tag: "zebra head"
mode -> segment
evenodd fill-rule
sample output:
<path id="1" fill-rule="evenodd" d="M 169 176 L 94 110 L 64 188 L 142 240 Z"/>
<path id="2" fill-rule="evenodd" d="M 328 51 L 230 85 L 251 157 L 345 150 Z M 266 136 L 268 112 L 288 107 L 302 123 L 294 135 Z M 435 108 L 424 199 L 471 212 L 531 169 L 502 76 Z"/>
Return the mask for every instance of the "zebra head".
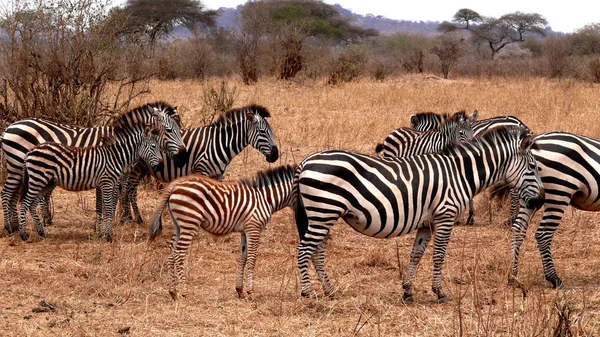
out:
<path id="1" fill-rule="evenodd" d="M 446 113 L 442 114 L 438 114 L 433 112 L 421 112 L 423 113 L 418 113 L 410 117 L 410 127 L 418 131 L 427 131 L 438 127 L 445 121 L 451 117 Z"/>
<path id="2" fill-rule="evenodd" d="M 180 118 L 177 112 L 177 107 L 172 107 L 167 104 L 162 104 L 158 103 L 153 108 L 153 115 L 157 123 L 154 127 L 159 130 L 159 134 L 160 140 L 159 145 L 166 152 L 169 157 L 173 159 L 176 167 L 180 168 L 188 162 L 189 158 L 189 154 L 182 139 L 180 127 Z"/>
<path id="3" fill-rule="evenodd" d="M 276 161 L 279 157 L 279 153 L 273 133 L 272 128 L 268 121 L 270 114 L 266 108 L 259 106 L 251 106 L 246 112 L 246 118 L 249 124 L 247 134 L 248 143 L 251 145 L 266 157 L 267 162 L 272 163 Z"/>
<path id="4" fill-rule="evenodd" d="M 456 112 L 450 118 L 445 120 L 440 126 L 436 128 L 445 138 L 445 146 L 472 139 L 474 134 L 471 124 L 478 118 L 478 110 L 476 110 L 468 117 L 464 111 Z"/>
<path id="5" fill-rule="evenodd" d="M 145 128 L 139 143 L 137 157 L 149 164 L 155 172 L 163 170 L 163 155 L 160 144 L 162 139 L 159 131 L 155 128 L 148 124 Z"/>
<path id="6" fill-rule="evenodd" d="M 511 188 L 516 188 L 519 192 L 520 199 L 526 202 L 528 208 L 538 209 L 543 206 L 545 198 L 544 188 L 538 172 L 538 166 L 532 151 L 538 149 L 537 145 L 534 140 L 534 135 L 526 128 L 513 126 L 515 127 L 507 127 L 510 131 L 518 133 L 518 150 L 514 160 L 510 161 L 506 173 L 505 178 Z"/>

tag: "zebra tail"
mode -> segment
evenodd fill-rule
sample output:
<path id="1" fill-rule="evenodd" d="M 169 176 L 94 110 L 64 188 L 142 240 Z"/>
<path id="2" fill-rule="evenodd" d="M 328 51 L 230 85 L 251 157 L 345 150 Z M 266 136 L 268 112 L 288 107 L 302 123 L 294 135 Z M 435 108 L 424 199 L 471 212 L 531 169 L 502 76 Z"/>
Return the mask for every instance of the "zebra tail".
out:
<path id="1" fill-rule="evenodd" d="M 28 188 L 29 182 L 29 176 L 28 171 L 26 167 L 26 165 L 24 165 L 23 171 L 23 175 L 21 183 L 20 191 L 19 202 L 22 202 L 26 194 Z"/>
<path id="2" fill-rule="evenodd" d="M 175 186 L 175 184 L 170 184 L 164 192 L 161 198 L 159 203 L 156 208 L 152 218 L 151 223 L 149 242 L 152 242 L 162 231 L 162 214 L 164 209 Z"/>
<path id="3" fill-rule="evenodd" d="M 308 220 L 306 211 L 304 207 L 303 201 L 300 195 L 298 187 L 296 190 L 296 213 L 295 211 L 297 229 L 299 234 L 300 240 L 303 240 L 306 234 L 308 227 Z"/>

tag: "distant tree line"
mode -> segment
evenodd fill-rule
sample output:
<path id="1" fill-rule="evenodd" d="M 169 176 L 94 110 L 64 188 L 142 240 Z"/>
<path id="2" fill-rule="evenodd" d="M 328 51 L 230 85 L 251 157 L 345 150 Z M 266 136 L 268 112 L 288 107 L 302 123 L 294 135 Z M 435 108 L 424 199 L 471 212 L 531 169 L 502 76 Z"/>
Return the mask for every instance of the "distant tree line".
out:
<path id="1" fill-rule="evenodd" d="M 357 78 L 370 78 L 381 81 L 391 76 L 413 73 L 439 74 L 444 77 L 535 77 L 571 78 L 600 83 L 600 23 L 588 25 L 571 34 L 552 33 L 545 18 L 536 13 L 509 13 L 497 18 L 483 16 L 471 9 L 459 9 L 449 21 L 439 24 L 439 36 L 429 37 L 412 34 L 378 35 L 376 31 L 355 26 L 333 6 L 314 0 L 277 0 L 251 1 L 242 6 L 235 28 L 227 29 L 214 27 L 218 12 L 209 10 L 198 0 L 127 0 L 121 7 L 109 7 L 110 0 L 12 0 L 0 17 L 0 116 L 5 123 L 25 115 L 48 115 L 49 111 L 57 111 L 56 120 L 84 125 L 93 125 L 110 113 L 127 108 L 132 99 L 149 91 L 148 79 L 203 79 L 207 77 L 237 76 L 249 86 L 263 78 L 290 80 L 299 78 L 322 79 L 330 84 L 351 81 Z"/>

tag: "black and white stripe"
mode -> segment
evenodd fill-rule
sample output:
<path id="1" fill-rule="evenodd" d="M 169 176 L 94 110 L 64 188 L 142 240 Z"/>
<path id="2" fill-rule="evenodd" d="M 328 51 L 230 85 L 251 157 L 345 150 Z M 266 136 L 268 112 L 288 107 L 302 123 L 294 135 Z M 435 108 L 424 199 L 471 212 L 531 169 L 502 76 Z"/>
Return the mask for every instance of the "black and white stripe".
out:
<path id="1" fill-rule="evenodd" d="M 53 142 L 71 146 L 83 147 L 100 145 L 103 138 L 111 136 L 113 132 L 111 126 L 84 128 L 60 124 L 40 119 L 26 119 L 11 124 L 7 127 L 2 136 L 2 148 L 7 160 L 7 178 L 1 192 L 5 223 L 5 229 L 11 232 L 15 231 L 18 225 L 17 214 L 17 207 L 18 195 L 22 180 L 24 159 L 28 151 L 38 144 Z M 161 122 L 160 135 L 160 145 L 170 156 L 175 158 L 178 164 L 187 160 L 185 148 L 179 127 L 180 120 L 176 108 L 164 102 L 154 102 L 133 109 L 123 115 L 137 123 L 149 123 L 154 112 L 159 113 Z M 46 199 L 41 201 L 45 216 L 49 216 Z M 51 219 L 46 219 L 49 223 Z"/>
<path id="2" fill-rule="evenodd" d="M 258 173 L 256 178 L 239 181 L 219 182 L 200 174 L 191 175 L 177 179 L 167 187 L 154 214 L 151 227 L 150 241 L 159 235 L 162 228 L 161 216 L 166 206 L 173 220 L 174 233 L 167 265 L 169 277 L 169 291 L 174 300 L 178 295 L 177 285 L 180 284 L 180 291 L 185 294 L 185 276 L 184 265 L 193 237 L 202 229 L 214 235 L 224 235 L 234 232 L 241 232 L 240 256 L 236 289 L 239 297 L 244 297 L 243 284 L 245 270 L 248 278 L 247 289 L 248 294 L 253 292 L 254 270 L 261 233 L 274 213 L 288 206 L 295 207 L 294 178 L 295 166 L 286 165 Z"/>
<path id="3" fill-rule="evenodd" d="M 473 138 L 473 130 L 471 125 L 476 119 L 479 111 L 475 110 L 470 116 L 467 116 L 464 111 L 457 112 L 433 129 L 426 131 L 420 131 L 405 127 L 398 128 L 389 134 L 382 143 L 377 144 L 375 151 L 385 157 L 393 157 L 402 158 L 417 155 L 438 152 L 450 145 L 469 139 Z"/>
<path id="4" fill-rule="evenodd" d="M 535 236 L 541 256 L 545 278 L 555 287 L 562 287 L 562 282 L 556 271 L 551 250 L 553 236 L 561 221 L 569 205 L 581 210 L 590 211 L 600 211 L 600 139 L 562 132 L 550 132 L 539 135 L 534 139 L 539 148 L 532 151 L 540 170 L 539 174 L 546 192 L 546 198 L 540 224 L 536 231 Z M 512 196 L 512 203 L 518 205 L 518 213 L 511 214 L 512 226 L 512 274 L 516 278 L 518 270 L 518 263 L 520 248 L 525 238 L 528 225 L 535 210 L 517 197 Z"/>
<path id="5" fill-rule="evenodd" d="M 45 237 L 44 227 L 36 211 L 37 202 L 42 198 L 48 198 L 56 186 L 72 191 L 82 191 L 96 188 L 97 194 L 97 204 L 99 211 L 96 226 L 108 240 L 112 241 L 112 226 L 118 193 L 117 185 L 126 167 L 139 159 L 145 160 L 157 170 L 162 163 L 162 154 L 160 150 L 159 128 L 155 127 L 159 122 L 148 124 L 141 129 L 137 124 L 131 125 L 123 118 L 114 122 L 111 136 L 103 140 L 107 145 L 84 147 L 75 147 L 57 143 L 46 143 L 38 144 L 28 152 L 24 160 L 24 167 L 21 198 L 21 207 L 19 215 L 19 228 L 22 240 L 27 240 L 28 236 L 26 230 L 26 214 L 30 210 L 40 236 Z M 156 113 L 156 119 L 161 118 Z"/>
<path id="6" fill-rule="evenodd" d="M 308 271 L 309 260 L 313 260 L 317 273 L 326 294 L 331 294 L 333 290 L 324 269 L 324 256 L 327 234 L 338 219 L 342 218 L 357 231 L 373 237 L 384 238 L 394 237 L 417 230 L 408 273 L 403 285 L 405 300 L 412 300 L 413 290 L 412 283 L 415 270 L 432 235 L 434 236 L 434 263 L 432 288 L 441 302 L 447 299 L 442 289 L 441 278 L 442 266 L 452 227 L 473 196 L 499 181 L 504 181 L 519 189 L 521 197 L 534 207 L 543 201 L 543 191 L 536 164 L 530 149 L 533 144 L 529 130 L 521 127 L 503 127 L 493 129 L 476 139 L 450 147 L 443 152 L 405 158 L 383 158 L 344 151 L 322 151 L 309 156 L 300 165 L 297 172 L 298 203 L 296 219 L 301 241 L 298 247 L 298 264 L 301 276 L 302 296 L 309 296 L 312 292 Z"/>
<path id="7" fill-rule="evenodd" d="M 189 160 L 180 167 L 175 167 L 173 161 L 165 157 L 164 170 L 153 172 L 141 165 L 131 173 L 121 195 L 122 214 L 121 221 L 129 221 L 135 218 L 138 223 L 143 223 L 137 203 L 137 187 L 141 179 L 148 174 L 163 182 L 170 182 L 178 178 L 194 173 L 199 173 L 213 178 L 220 179 L 233 158 L 249 145 L 255 148 L 266 157 L 267 161 L 271 163 L 279 159 L 279 153 L 271 125 L 267 122 L 271 115 L 267 108 L 257 105 L 252 105 L 229 111 L 220 116 L 215 122 L 207 126 L 183 130 L 183 140 L 189 154 Z M 131 216 L 129 204 L 133 210 L 134 217 Z"/>
<path id="8" fill-rule="evenodd" d="M 473 130 L 473 134 L 475 137 L 493 128 L 501 126 L 519 126 L 528 128 L 521 120 L 513 116 L 498 116 L 482 120 L 474 121 L 471 126 Z M 438 114 L 431 112 L 427 112 L 425 113 L 419 113 L 412 116 L 410 120 L 411 128 L 420 131 L 427 131 L 440 126 L 442 122 L 451 117 L 447 114 Z"/>

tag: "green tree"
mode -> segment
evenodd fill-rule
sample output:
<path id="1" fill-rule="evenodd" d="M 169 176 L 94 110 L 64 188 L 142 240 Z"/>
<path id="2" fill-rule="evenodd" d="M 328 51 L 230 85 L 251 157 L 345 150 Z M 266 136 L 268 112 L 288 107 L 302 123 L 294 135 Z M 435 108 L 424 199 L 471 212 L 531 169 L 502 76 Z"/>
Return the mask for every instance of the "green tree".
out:
<path id="1" fill-rule="evenodd" d="M 257 17 L 261 20 L 242 20 L 242 31 L 251 31 L 267 37 L 273 45 L 278 69 L 278 78 L 283 79 L 294 78 L 303 66 L 302 49 L 308 37 L 327 38 L 336 41 L 357 39 L 363 37 L 376 35 L 376 31 L 353 26 L 346 19 L 342 18 L 334 7 L 320 1 L 304 0 L 275 0 L 273 1 L 259 1 L 246 3 L 242 12 L 242 17 L 251 12 L 253 17 Z"/>
<path id="2" fill-rule="evenodd" d="M 546 36 L 546 30 L 547 20 L 539 14 L 535 13 L 528 13 L 516 12 L 504 15 L 499 18 L 485 17 L 474 11 L 469 9 L 461 9 L 454 15 L 452 22 L 444 21 L 438 28 L 438 30 L 445 33 L 462 29 L 468 31 L 472 34 L 473 41 L 477 43 L 482 42 L 487 44 L 491 51 L 492 60 L 498 52 L 507 45 L 512 43 L 525 41 L 526 34 L 537 34 L 542 36 Z"/>
<path id="3" fill-rule="evenodd" d="M 183 25 L 190 29 L 194 29 L 199 23 L 208 26 L 214 26 L 217 13 L 212 10 L 205 10 L 204 6 L 199 0 L 127 0 L 124 7 L 116 9 L 111 14 L 126 21 L 123 27 L 123 33 L 128 34 L 134 34 L 146 36 L 151 47 L 153 49 L 156 43 L 157 39 L 168 34 L 178 25 Z"/>

